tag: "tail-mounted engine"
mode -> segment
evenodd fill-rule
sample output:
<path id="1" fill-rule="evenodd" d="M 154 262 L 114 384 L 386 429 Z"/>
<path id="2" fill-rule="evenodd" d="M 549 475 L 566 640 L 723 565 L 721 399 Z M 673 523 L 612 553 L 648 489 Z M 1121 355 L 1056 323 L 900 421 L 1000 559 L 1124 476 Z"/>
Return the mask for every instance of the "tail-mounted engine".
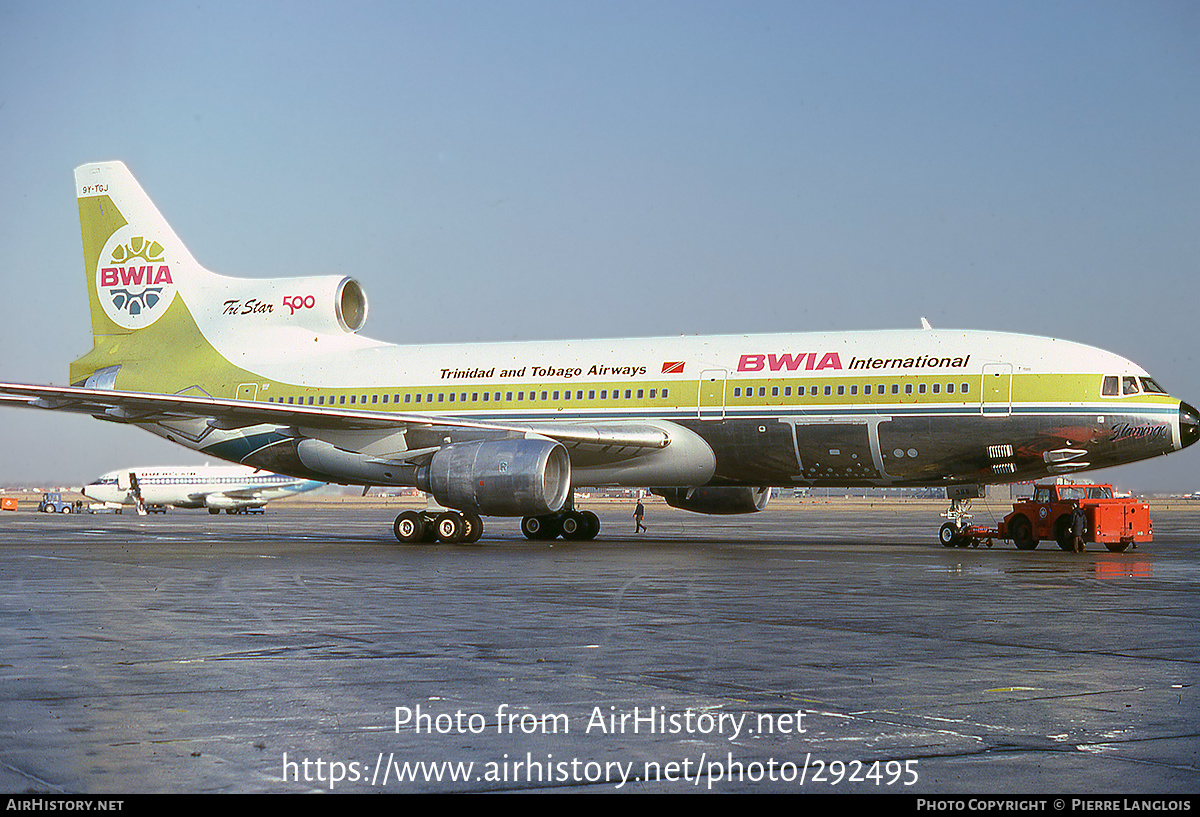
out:
<path id="1" fill-rule="evenodd" d="M 773 490 L 769 487 L 756 488 L 744 487 L 702 487 L 698 488 L 650 488 L 651 492 L 664 498 L 669 506 L 693 512 L 718 515 L 752 513 L 763 510 L 769 501 Z"/>
<path id="2" fill-rule="evenodd" d="M 201 298 L 189 297 L 189 306 L 205 313 L 204 325 L 218 327 L 223 330 L 256 329 L 279 327 L 300 329 L 318 334 L 356 333 L 364 324 L 367 316 L 367 298 L 360 284 L 354 279 L 343 276 L 324 276 L 272 279 L 245 279 L 214 276 L 215 281 L 209 283 Z"/>

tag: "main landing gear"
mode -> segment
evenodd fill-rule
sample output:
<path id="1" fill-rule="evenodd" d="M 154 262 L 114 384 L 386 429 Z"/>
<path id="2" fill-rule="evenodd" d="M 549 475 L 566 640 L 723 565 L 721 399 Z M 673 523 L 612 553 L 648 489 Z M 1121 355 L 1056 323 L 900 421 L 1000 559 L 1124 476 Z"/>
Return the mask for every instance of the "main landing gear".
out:
<path id="1" fill-rule="evenodd" d="M 600 530 L 600 521 L 597 515 L 590 511 L 579 511 L 565 509 L 555 514 L 540 516 L 523 517 L 521 525 L 521 529 L 526 538 L 532 540 L 549 540 L 560 536 L 564 539 L 580 541 L 594 539 Z"/>
<path id="2" fill-rule="evenodd" d="M 403 543 L 439 542 L 446 543 L 475 543 L 483 534 L 483 521 L 479 515 L 452 510 L 441 511 L 410 511 L 401 512 L 394 521 L 393 530 L 397 540 Z M 573 501 L 569 500 L 563 509 L 553 514 L 523 517 L 521 524 L 522 533 L 530 540 L 550 540 L 561 536 L 565 540 L 584 541 L 594 539 L 600 531 L 601 524 L 597 515 L 590 511 L 575 511 Z"/>
<path id="3" fill-rule="evenodd" d="M 438 513 L 427 511 L 406 511 L 399 514 L 395 520 L 393 530 L 397 540 L 403 543 L 434 542 L 453 543 L 475 543 L 483 534 L 483 521 L 479 515 L 449 510 Z"/>

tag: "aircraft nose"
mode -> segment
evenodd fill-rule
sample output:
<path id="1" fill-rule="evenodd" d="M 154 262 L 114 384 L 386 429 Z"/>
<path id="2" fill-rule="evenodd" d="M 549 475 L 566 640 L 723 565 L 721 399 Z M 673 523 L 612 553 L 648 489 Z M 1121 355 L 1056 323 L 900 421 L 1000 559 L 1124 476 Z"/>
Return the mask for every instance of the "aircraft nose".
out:
<path id="1" fill-rule="evenodd" d="M 1181 448 L 1189 446 L 1200 439 L 1200 414 L 1195 407 L 1181 401 L 1179 412 L 1179 422 L 1181 442 Z"/>

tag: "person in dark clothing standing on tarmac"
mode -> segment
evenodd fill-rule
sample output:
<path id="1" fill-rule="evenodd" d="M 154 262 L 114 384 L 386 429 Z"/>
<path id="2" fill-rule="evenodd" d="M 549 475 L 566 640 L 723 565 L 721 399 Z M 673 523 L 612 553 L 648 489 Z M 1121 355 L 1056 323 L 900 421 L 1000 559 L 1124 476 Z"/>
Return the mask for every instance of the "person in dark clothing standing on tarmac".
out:
<path id="1" fill-rule="evenodd" d="M 633 516 L 635 520 L 635 533 L 642 532 L 648 530 L 643 526 L 643 521 L 645 510 L 641 501 L 639 498 Z"/>
<path id="2" fill-rule="evenodd" d="M 1087 525 L 1086 514 L 1083 508 L 1077 505 L 1071 512 L 1070 528 L 1074 552 L 1080 553 L 1085 551 L 1084 537 Z"/>

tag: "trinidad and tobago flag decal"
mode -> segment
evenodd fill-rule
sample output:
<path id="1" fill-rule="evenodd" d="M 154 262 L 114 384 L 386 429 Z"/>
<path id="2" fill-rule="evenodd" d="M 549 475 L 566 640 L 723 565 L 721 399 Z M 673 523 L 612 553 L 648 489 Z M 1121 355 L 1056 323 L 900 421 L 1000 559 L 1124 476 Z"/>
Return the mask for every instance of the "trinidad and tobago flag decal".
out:
<path id="1" fill-rule="evenodd" d="M 684 361 L 673 361 L 671 362 L 664 362 L 662 365 L 662 374 L 683 374 L 685 363 Z"/>

